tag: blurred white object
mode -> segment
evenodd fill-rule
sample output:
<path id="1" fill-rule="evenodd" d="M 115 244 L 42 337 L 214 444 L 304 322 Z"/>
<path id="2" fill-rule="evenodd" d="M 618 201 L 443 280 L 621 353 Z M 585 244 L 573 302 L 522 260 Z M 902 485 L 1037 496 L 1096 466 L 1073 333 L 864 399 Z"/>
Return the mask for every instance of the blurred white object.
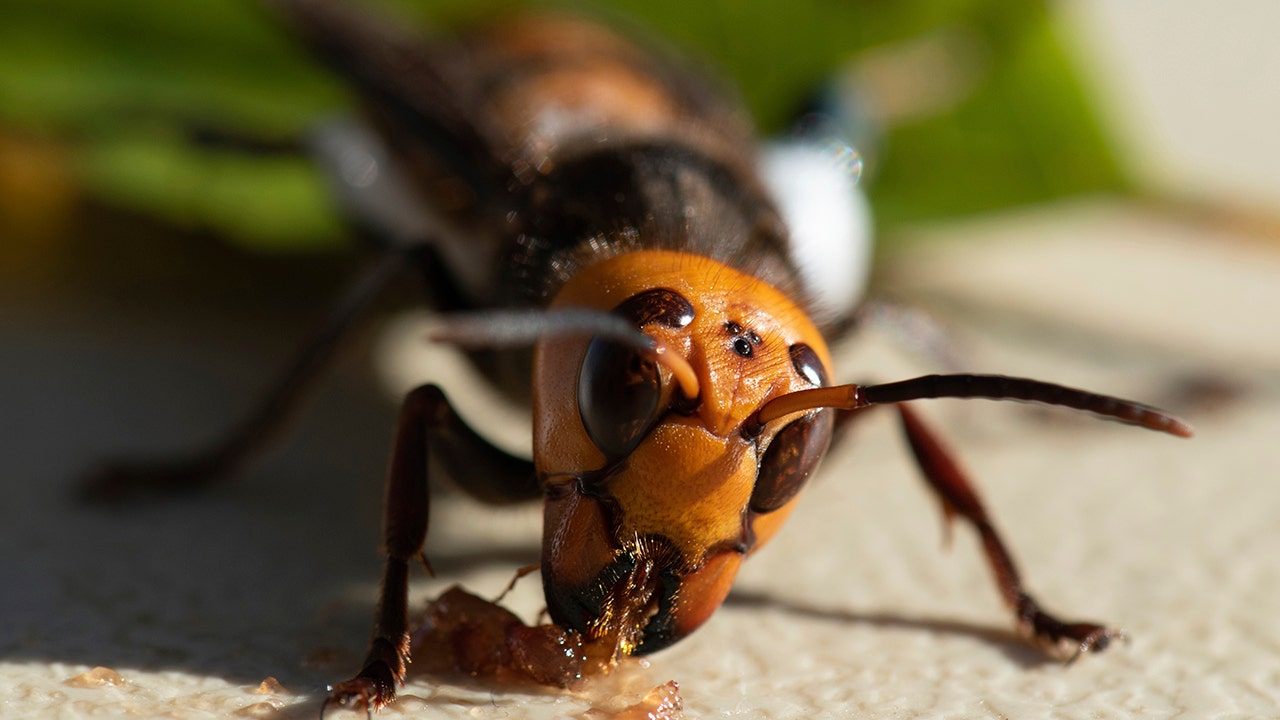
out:
<path id="1" fill-rule="evenodd" d="M 873 254 L 873 229 L 871 212 L 865 196 L 857 184 L 860 165 L 846 153 L 833 152 L 831 144 L 797 140 L 769 144 L 762 152 L 760 160 L 762 177 L 790 230 L 797 266 L 814 293 L 814 319 L 821 322 L 846 316 L 864 296 Z"/>

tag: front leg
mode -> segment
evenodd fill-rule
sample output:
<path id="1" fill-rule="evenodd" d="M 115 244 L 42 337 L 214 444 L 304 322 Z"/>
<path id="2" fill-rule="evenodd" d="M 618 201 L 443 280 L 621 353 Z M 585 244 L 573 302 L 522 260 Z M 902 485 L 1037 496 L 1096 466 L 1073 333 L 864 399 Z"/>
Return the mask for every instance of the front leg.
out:
<path id="1" fill-rule="evenodd" d="M 386 483 L 382 550 L 386 560 L 370 645 L 362 670 L 351 679 L 331 687 L 321 714 L 333 705 L 380 709 L 394 698 L 397 685 L 402 685 L 410 658 L 407 612 L 408 575 L 410 560 L 423 559 L 429 511 L 428 474 L 429 456 L 468 493 L 489 504 L 517 502 L 541 496 L 532 462 L 506 454 L 465 425 L 437 385 L 424 385 L 411 392 L 402 404 Z"/>
<path id="2" fill-rule="evenodd" d="M 993 525 L 966 475 L 937 437 L 907 404 L 898 404 L 902 425 L 916 459 L 928 483 L 941 499 L 948 523 L 956 514 L 968 520 L 980 534 L 988 561 L 995 575 L 997 586 L 1005 602 L 1014 613 L 1019 633 L 1035 644 L 1052 651 L 1067 651 L 1069 659 L 1073 659 L 1086 652 L 1104 650 L 1112 640 L 1123 637 L 1121 631 L 1090 622 L 1064 622 L 1044 611 L 1036 600 L 1024 589 L 1020 575 L 1010 554 Z"/>

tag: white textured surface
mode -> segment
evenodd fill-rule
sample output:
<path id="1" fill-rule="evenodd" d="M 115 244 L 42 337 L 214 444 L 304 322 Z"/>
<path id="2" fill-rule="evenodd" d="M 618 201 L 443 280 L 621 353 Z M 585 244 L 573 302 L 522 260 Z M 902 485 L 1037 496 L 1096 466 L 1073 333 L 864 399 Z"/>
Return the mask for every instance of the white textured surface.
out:
<path id="1" fill-rule="evenodd" d="M 829 460 L 787 528 L 747 566 L 729 603 L 700 631 L 624 679 L 634 694 L 671 678 L 680 681 L 689 717 L 1040 718 L 1251 718 L 1280 716 L 1280 481 L 1274 446 L 1280 424 L 1280 361 L 1274 351 L 1280 283 L 1273 252 L 1105 205 L 1060 208 L 955 230 L 986 239 L 902 258 L 891 272 L 905 293 L 930 303 L 976 368 L 1024 373 L 1152 399 L 1163 398 L 1184 371 L 1212 371 L 1245 384 L 1248 397 L 1189 415 L 1200 435 L 1190 443 L 1118 426 L 990 403 L 937 403 L 927 407 L 973 470 L 1032 587 L 1052 610 L 1121 624 L 1134 640 L 1068 668 L 1045 660 L 1013 638 L 971 533 L 962 530 L 944 551 L 937 506 L 915 474 L 889 415 L 866 422 L 847 449 Z M 122 441 L 110 435 L 130 397 L 150 392 L 152 414 L 171 396 L 162 363 L 130 382 L 141 358 L 102 341 L 96 329 L 58 323 L 37 342 L 20 333 L 9 362 L 26 363 L 22 376 L 5 375 L 5 397 L 42 396 L 16 408 L 26 422 L 6 428 L 3 589 L 0 593 L 0 717 L 312 717 L 325 683 L 350 674 L 363 647 L 378 563 L 373 555 L 379 447 L 356 444 L 347 435 L 386 438 L 391 412 L 322 396 L 295 449 L 209 497 L 107 512 L 76 507 L 64 496 L 73 471 L 85 458 Z M 438 502 L 432 556 L 444 578 L 415 585 L 418 596 L 459 580 L 482 594 L 497 593 L 539 535 L 537 513 L 494 513 L 464 502 Z M 416 681 L 389 714 L 440 717 L 581 717 L 599 698 Z M 888 379 L 931 370 L 875 338 L 842 354 L 844 376 Z M 1130 260 L 1157 273 L 1122 283 L 1085 284 L 1073 269 Z M 98 664 L 123 675 L 126 685 L 79 689 L 64 683 Z M 514 602 L 528 618 L 538 609 L 538 581 L 523 581 Z M 59 426 L 75 450 L 37 452 Z M 289 693 L 254 694 L 260 680 L 278 677 Z M 156 434 L 174 436 L 182 413 L 157 422 Z M 89 369 L 115 381 L 89 380 Z M 1035 239 L 1014 248 L 1007 238 Z"/>
<path id="2" fill-rule="evenodd" d="M 1056 7 L 1067 22 L 1094 95 L 1101 99 L 1130 166 L 1147 186 L 1181 197 L 1192 197 L 1230 207 L 1274 212 L 1280 201 L 1280 132 L 1280 51 L 1274 33 L 1280 22 L 1280 3 L 1267 0 L 1227 0 L 1211 3 L 1187 0 L 1061 0 Z"/>

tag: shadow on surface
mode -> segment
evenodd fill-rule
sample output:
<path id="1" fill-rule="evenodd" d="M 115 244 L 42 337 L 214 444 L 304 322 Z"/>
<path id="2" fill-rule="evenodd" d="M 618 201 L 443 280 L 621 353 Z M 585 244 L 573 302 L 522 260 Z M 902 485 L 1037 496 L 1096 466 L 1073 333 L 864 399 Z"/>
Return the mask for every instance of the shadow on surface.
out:
<path id="1" fill-rule="evenodd" d="M 844 625 L 866 625 L 883 629 L 904 629 L 938 635 L 952 635 L 974 638 L 997 648 L 1013 662 L 1024 668 L 1029 668 L 1063 663 L 1018 638 L 1010 631 L 994 627 L 943 619 L 923 619 L 906 617 L 889 612 L 860 612 L 837 608 L 827 608 L 763 592 L 734 590 L 725 601 L 726 606 L 741 608 L 759 608 L 772 609 L 802 617 Z"/>
<path id="2" fill-rule="evenodd" d="M 396 408 L 369 376 L 367 346 L 359 339 L 345 350 L 275 449 L 236 479 L 191 496 L 95 506 L 76 501 L 77 482 L 106 460 L 166 456 L 201 447 L 247 410 L 360 262 L 354 252 L 325 257 L 281 258 L 242 255 L 208 238 L 167 236 L 162 230 L 112 215 L 68 245 L 66 262 L 24 285 L 0 287 L 0 395 L 0 493 L 6 551 L 1 557 L 0 660 L 108 667 L 121 672 L 172 670 L 254 684 L 271 675 L 293 691 L 318 690 L 335 679 L 327 666 L 317 669 L 307 658 L 328 648 L 349 648 L 355 659 L 339 673 L 350 673 L 367 639 L 380 565 L 377 543 L 383 477 Z M 432 554 L 443 569 L 509 559 Z"/>

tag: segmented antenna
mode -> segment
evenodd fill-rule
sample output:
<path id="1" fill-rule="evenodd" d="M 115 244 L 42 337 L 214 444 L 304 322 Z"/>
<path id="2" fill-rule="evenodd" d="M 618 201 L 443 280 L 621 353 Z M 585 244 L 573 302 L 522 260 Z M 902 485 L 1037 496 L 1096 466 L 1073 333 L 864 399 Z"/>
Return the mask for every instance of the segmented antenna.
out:
<path id="1" fill-rule="evenodd" d="M 639 350 L 652 350 L 655 345 L 653 339 L 641 332 L 625 318 L 612 313 L 583 308 L 546 309 L 513 309 L 450 313 L 435 318 L 428 336 L 429 341 L 449 344 L 466 349 L 499 349 L 529 346 L 544 338 L 575 335 L 602 336 L 634 347 Z"/>
<path id="2" fill-rule="evenodd" d="M 429 341 L 449 344 L 466 349 L 498 349 L 530 346 L 543 339 L 560 336 L 590 336 L 603 337 L 623 343 L 648 356 L 671 373 L 687 398 L 698 398 L 700 384 L 696 373 L 685 358 L 673 349 L 638 330 L 628 319 L 609 312 L 585 308 L 558 308 L 554 309 L 514 309 L 451 313 L 438 317 L 428 335 Z"/>
<path id="3" fill-rule="evenodd" d="M 799 391 L 776 398 L 764 404 L 743 428 L 748 434 L 757 433 L 769 422 L 787 414 L 825 407 L 854 410 L 876 405 L 937 398 L 974 398 L 1031 402 L 1073 408 L 1141 427 L 1181 437 L 1192 437 L 1193 429 L 1184 422 L 1155 408 L 1131 401 L 1037 380 L 997 375 L 951 374 L 924 376 L 899 382 L 862 386 L 852 384 Z"/>

